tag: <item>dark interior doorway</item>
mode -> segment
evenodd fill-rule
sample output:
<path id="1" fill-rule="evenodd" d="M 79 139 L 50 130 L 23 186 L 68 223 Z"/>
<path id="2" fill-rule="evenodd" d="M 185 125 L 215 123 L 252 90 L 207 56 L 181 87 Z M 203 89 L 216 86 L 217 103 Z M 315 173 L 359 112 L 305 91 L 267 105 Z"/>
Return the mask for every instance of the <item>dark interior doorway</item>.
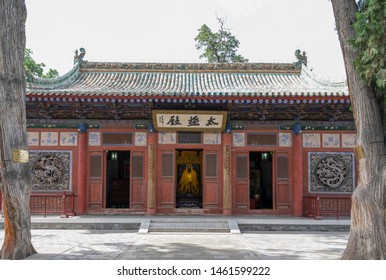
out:
<path id="1" fill-rule="evenodd" d="M 177 174 L 176 197 L 176 208 L 202 208 L 202 158 L 203 150 L 197 149 L 186 149 L 182 150 L 176 150 L 176 166 Z"/>
<path id="2" fill-rule="evenodd" d="M 107 151 L 106 170 L 106 208 L 130 208 L 130 151 Z"/>
<path id="3" fill-rule="evenodd" d="M 250 176 L 250 209 L 273 209 L 272 174 L 272 151 L 264 151 L 262 152 L 250 152 L 249 155 L 250 165 L 249 163 L 250 168 L 249 172 Z"/>

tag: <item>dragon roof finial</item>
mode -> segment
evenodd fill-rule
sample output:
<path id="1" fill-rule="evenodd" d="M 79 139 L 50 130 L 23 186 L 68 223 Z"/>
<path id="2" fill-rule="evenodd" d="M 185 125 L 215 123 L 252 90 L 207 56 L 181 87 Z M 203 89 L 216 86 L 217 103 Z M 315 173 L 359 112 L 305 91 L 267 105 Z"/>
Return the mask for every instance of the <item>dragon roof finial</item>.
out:
<path id="1" fill-rule="evenodd" d="M 79 53 L 78 50 L 75 50 L 74 63 L 74 64 L 78 62 L 83 61 L 83 59 L 86 53 L 85 49 L 83 47 L 79 49 Z"/>
<path id="2" fill-rule="evenodd" d="M 307 56 L 305 51 L 302 52 L 302 54 L 300 49 L 298 49 L 295 51 L 295 55 L 297 59 L 297 62 L 294 63 L 300 66 L 302 65 L 300 64 L 305 64 L 303 65 L 307 66 Z"/>

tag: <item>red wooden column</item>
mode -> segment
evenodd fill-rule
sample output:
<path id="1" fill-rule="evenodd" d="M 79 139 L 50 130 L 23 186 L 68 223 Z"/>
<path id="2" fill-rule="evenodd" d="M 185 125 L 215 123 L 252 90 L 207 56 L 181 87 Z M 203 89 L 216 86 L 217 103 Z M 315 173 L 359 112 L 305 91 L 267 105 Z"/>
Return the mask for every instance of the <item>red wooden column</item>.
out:
<path id="1" fill-rule="evenodd" d="M 223 133 L 223 165 L 222 167 L 224 171 L 223 174 L 223 215 L 232 215 L 232 193 L 231 162 L 232 157 L 231 156 L 232 135 L 231 134 Z"/>
<path id="2" fill-rule="evenodd" d="M 302 138 L 301 134 L 294 134 L 293 157 L 293 167 L 292 171 L 293 177 L 293 199 L 294 207 L 293 205 L 294 213 L 293 211 L 294 216 L 303 216 L 303 185 L 302 154 Z"/>
<path id="3" fill-rule="evenodd" d="M 157 134 L 155 133 L 148 133 L 148 157 L 147 162 L 148 174 L 147 183 L 148 181 L 147 196 L 147 214 L 152 215 L 156 214 L 156 194 L 155 196 L 156 190 L 155 191 L 156 185 L 156 152 L 157 138 Z"/>
<path id="4" fill-rule="evenodd" d="M 87 157 L 88 140 L 87 133 L 87 124 L 80 124 L 79 132 L 78 135 L 79 139 L 78 146 L 78 214 L 81 215 L 86 213 L 86 196 L 87 190 L 86 192 L 87 183 L 86 185 Z"/>

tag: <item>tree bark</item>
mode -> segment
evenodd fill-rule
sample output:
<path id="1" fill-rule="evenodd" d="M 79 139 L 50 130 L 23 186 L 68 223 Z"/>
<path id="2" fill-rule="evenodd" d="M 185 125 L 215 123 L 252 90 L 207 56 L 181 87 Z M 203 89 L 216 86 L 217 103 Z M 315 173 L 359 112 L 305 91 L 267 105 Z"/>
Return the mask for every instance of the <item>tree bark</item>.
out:
<path id="1" fill-rule="evenodd" d="M 363 82 L 359 74 L 355 69 L 354 62 L 360 53 L 349 43 L 355 34 L 354 25 L 357 8 L 355 0 L 332 0 L 332 5 L 344 60 L 354 116 L 357 132 L 357 141 L 356 154 L 359 165 L 358 169 L 359 173 L 358 184 L 352 196 L 351 225 L 350 233 L 346 249 L 343 253 L 342 259 L 386 259 L 385 203 L 386 173 L 385 160 L 386 156 L 382 119 L 380 112 L 383 100 L 377 100 L 374 90 Z"/>
<path id="2" fill-rule="evenodd" d="M 25 25 L 27 13 L 24 0 L 0 0 L 0 161 L 0 189 L 2 193 L 2 203 L 4 219 L 4 241 L 0 253 L 0 259 L 23 259 L 30 255 L 36 253 L 31 241 L 31 224 L 29 203 L 31 190 L 31 175 L 28 162 L 24 163 L 16 162 L 12 155 L 15 150 L 28 150 L 26 126 L 25 99 L 25 82 L 23 62 L 25 45 Z"/>

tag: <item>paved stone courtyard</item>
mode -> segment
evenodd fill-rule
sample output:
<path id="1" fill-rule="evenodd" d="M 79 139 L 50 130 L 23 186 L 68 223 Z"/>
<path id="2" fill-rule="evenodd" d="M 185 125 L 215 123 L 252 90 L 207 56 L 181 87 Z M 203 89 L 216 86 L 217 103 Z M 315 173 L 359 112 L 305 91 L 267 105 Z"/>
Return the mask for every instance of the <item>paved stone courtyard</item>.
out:
<path id="1" fill-rule="evenodd" d="M 345 247 L 349 232 L 263 232 L 236 234 L 139 234 L 135 231 L 111 230 L 39 230 L 32 230 L 32 242 L 39 253 L 27 258 L 37 260 L 129 260 L 133 259 L 152 260 L 156 259 L 165 260 L 174 259 L 187 260 L 191 259 L 226 260 L 331 260 L 339 258 Z M 4 230 L 0 230 L 0 244 L 4 241 Z"/>

